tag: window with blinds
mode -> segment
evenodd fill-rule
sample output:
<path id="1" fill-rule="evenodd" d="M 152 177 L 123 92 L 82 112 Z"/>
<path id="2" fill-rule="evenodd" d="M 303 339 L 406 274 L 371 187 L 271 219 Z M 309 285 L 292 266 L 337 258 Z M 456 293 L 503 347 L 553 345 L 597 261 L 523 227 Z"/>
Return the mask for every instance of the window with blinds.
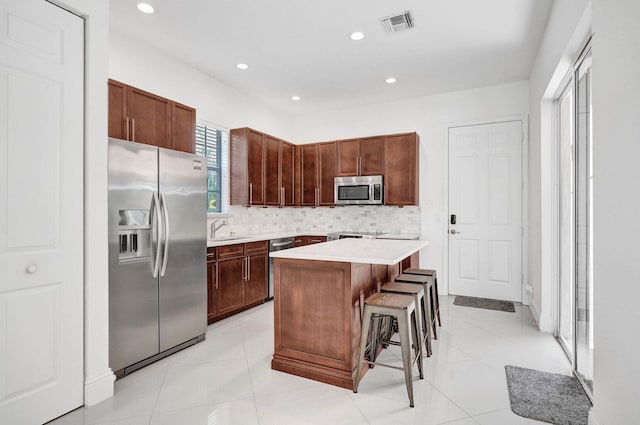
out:
<path id="1" fill-rule="evenodd" d="M 207 158 L 208 194 L 208 198 L 207 211 L 211 213 L 222 212 L 222 189 L 223 185 L 222 178 L 222 169 L 223 145 L 228 137 L 227 132 L 207 125 L 196 124 L 196 154 L 201 155 Z"/>

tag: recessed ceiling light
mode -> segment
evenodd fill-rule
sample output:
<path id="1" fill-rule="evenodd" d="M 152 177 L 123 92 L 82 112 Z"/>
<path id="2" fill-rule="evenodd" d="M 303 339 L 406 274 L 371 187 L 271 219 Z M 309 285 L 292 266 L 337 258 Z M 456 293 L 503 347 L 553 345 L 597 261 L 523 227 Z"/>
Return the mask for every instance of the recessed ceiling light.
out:
<path id="1" fill-rule="evenodd" d="M 290 98 L 294 101 L 298 101 L 301 100 L 301 97 L 296 95 L 295 95 Z"/>
<path id="2" fill-rule="evenodd" d="M 391 84 L 395 83 L 397 81 L 396 78 L 392 77 L 390 77 L 385 80 L 386 83 Z"/>
<path id="3" fill-rule="evenodd" d="M 354 32 L 350 34 L 349 38 L 356 41 L 361 40 L 364 38 L 364 34 L 361 32 Z"/>
<path id="4" fill-rule="evenodd" d="M 244 70 L 248 69 L 248 65 L 243 63 L 239 63 L 236 65 L 238 69 Z"/>
<path id="5" fill-rule="evenodd" d="M 151 14 L 154 13 L 154 9 L 153 6 L 147 3 L 142 2 L 137 4 L 137 8 L 142 12 L 147 14 Z"/>

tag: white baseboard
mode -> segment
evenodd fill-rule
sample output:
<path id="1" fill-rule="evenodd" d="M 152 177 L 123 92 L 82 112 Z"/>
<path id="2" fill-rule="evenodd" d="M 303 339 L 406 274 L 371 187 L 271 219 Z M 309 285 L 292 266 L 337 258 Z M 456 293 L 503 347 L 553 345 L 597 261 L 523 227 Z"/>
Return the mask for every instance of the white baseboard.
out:
<path id="1" fill-rule="evenodd" d="M 541 316 L 540 309 L 535 300 L 531 300 L 528 306 L 538 325 L 539 330 L 543 332 L 554 333 L 554 325 L 553 320 L 549 315 Z"/>
<path id="2" fill-rule="evenodd" d="M 98 376 L 90 377 L 85 378 L 84 401 L 85 406 L 91 406 L 100 402 L 113 396 L 115 376 L 110 368 L 106 372 Z"/>

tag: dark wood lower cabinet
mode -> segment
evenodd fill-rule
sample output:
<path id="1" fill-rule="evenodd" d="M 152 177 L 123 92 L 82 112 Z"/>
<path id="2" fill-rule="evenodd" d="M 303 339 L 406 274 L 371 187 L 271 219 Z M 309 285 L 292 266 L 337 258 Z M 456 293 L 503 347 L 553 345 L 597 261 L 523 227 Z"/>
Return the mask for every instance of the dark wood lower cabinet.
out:
<path id="1" fill-rule="evenodd" d="M 268 274 L 268 240 L 243 244 L 228 245 L 216 248 L 209 248 L 207 256 L 208 278 L 208 324 L 219 320 L 262 303 L 267 296 Z"/>

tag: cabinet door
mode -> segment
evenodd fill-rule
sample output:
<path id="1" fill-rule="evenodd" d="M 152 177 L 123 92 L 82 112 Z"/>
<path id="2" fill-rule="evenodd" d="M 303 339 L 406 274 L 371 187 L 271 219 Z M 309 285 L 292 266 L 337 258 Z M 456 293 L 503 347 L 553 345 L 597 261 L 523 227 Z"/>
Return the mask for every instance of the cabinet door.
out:
<path id="1" fill-rule="evenodd" d="M 196 114 L 196 110 L 187 106 L 172 102 L 172 122 L 171 126 L 172 136 L 172 148 L 175 150 L 192 153 L 195 153 L 195 136 Z"/>
<path id="2" fill-rule="evenodd" d="M 265 200 L 264 195 L 264 141 L 263 134 L 252 130 L 248 130 L 248 146 L 247 161 L 248 169 L 249 191 L 249 205 L 264 205 Z"/>
<path id="3" fill-rule="evenodd" d="M 267 205 L 276 206 L 280 205 L 280 198 L 281 188 L 279 175 L 280 155 L 280 141 L 270 136 L 266 135 L 264 137 L 264 150 L 265 154 L 264 169 L 265 169 L 264 176 L 264 204 Z"/>
<path id="4" fill-rule="evenodd" d="M 108 136 L 124 140 L 128 140 L 129 136 L 129 122 L 127 122 L 127 90 L 128 86 L 122 83 L 113 80 L 109 80 L 108 85 Z"/>
<path id="5" fill-rule="evenodd" d="M 318 146 L 319 168 L 319 205 L 334 205 L 334 178 L 336 174 L 336 142 L 330 142 L 328 143 L 319 143 Z"/>
<path id="6" fill-rule="evenodd" d="M 133 87 L 129 87 L 128 96 L 128 111 L 131 121 L 130 140 L 141 143 L 148 144 L 170 149 L 172 148 L 171 139 L 171 101 Z"/>
<path id="7" fill-rule="evenodd" d="M 213 319 L 217 316 L 217 307 L 216 303 L 217 295 L 217 265 L 216 261 L 208 261 L 207 264 L 207 286 L 208 308 L 208 323 L 211 323 Z"/>
<path id="8" fill-rule="evenodd" d="M 360 140 L 360 175 L 366 176 L 371 175 L 379 175 L 384 173 L 384 137 L 372 137 L 370 138 L 365 138 Z"/>
<path id="9" fill-rule="evenodd" d="M 248 278 L 245 282 L 245 305 L 249 305 L 257 302 L 261 302 L 265 300 L 267 296 L 268 275 L 267 260 L 267 253 L 259 254 L 248 256 L 248 270 L 246 271 Z"/>
<path id="10" fill-rule="evenodd" d="M 360 171 L 360 143 L 359 139 L 353 139 L 351 140 L 342 140 L 337 142 L 337 171 L 336 176 L 358 176 Z"/>
<path id="11" fill-rule="evenodd" d="M 217 314 L 222 315 L 244 307 L 244 283 L 245 261 L 245 256 L 218 260 L 217 267 L 218 282 L 217 301 Z"/>
<path id="12" fill-rule="evenodd" d="M 318 156 L 318 145 L 316 144 L 301 145 L 301 205 L 306 206 L 315 206 L 317 201 L 318 175 L 318 169 L 319 165 Z"/>
<path id="13" fill-rule="evenodd" d="M 230 166 L 230 204 L 245 206 L 249 205 L 249 188 L 248 165 L 248 135 L 249 131 L 246 127 L 239 129 L 232 129 L 230 132 L 230 156 L 229 160 Z"/>
<path id="14" fill-rule="evenodd" d="M 281 185 L 283 189 L 282 194 L 284 196 L 283 205 L 286 206 L 291 206 L 295 205 L 294 190 L 295 192 L 294 173 L 295 169 L 294 164 L 294 158 L 295 146 L 289 143 L 281 142 L 280 145 Z"/>
<path id="15" fill-rule="evenodd" d="M 384 180 L 385 200 L 385 205 L 418 205 L 418 162 L 419 156 L 418 147 L 419 141 L 416 133 L 385 136 L 384 150 L 385 166 Z"/>

